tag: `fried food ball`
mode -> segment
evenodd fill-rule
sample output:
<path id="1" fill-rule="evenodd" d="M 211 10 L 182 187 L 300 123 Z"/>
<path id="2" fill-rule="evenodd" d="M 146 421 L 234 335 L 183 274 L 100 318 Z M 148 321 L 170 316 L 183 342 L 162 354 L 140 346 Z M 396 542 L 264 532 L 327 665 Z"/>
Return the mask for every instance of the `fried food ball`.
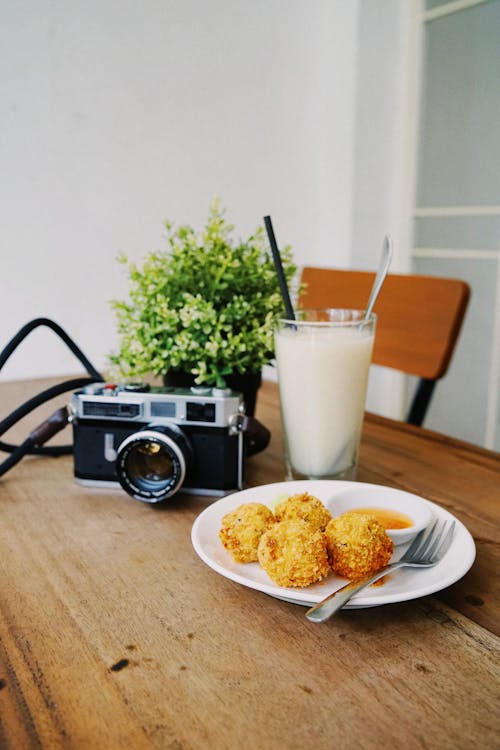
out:
<path id="1" fill-rule="evenodd" d="M 224 546 L 232 555 L 236 562 L 244 563 L 258 561 L 257 550 L 261 536 L 269 527 L 275 523 L 274 513 L 264 504 L 254 502 L 243 504 L 223 517 L 219 536 Z"/>
<path id="2" fill-rule="evenodd" d="M 392 555 L 394 546 L 392 541 L 382 526 L 373 516 L 352 512 L 347 512 L 328 522 L 325 533 L 329 558 L 332 569 L 337 575 L 354 580 L 360 579 L 364 576 L 378 571 L 388 563 Z"/>
<path id="3" fill-rule="evenodd" d="M 299 519 L 277 522 L 261 536 L 258 548 L 258 559 L 261 566 L 272 580 L 280 586 L 289 587 L 305 587 L 326 577 L 330 571 L 325 537 L 323 532 L 314 529 L 305 521 Z"/>
<path id="4" fill-rule="evenodd" d="M 332 518 L 331 514 L 319 499 L 305 492 L 291 496 L 277 505 L 274 509 L 275 516 L 278 521 L 291 520 L 303 520 L 311 524 L 314 529 L 324 531 L 328 523 Z"/>

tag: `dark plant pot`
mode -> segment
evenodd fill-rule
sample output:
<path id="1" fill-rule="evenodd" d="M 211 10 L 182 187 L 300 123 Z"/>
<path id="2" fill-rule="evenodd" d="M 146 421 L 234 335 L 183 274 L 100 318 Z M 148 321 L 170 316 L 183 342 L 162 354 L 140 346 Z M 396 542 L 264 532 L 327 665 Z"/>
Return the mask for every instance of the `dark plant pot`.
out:
<path id="1" fill-rule="evenodd" d="M 254 416 L 256 405 L 257 393 L 262 381 L 261 371 L 257 373 L 235 374 L 225 376 L 227 386 L 233 390 L 242 393 L 244 398 L 246 415 L 250 416 Z M 163 378 L 164 385 L 183 388 L 188 388 L 195 385 L 195 376 L 187 372 L 170 370 Z"/>

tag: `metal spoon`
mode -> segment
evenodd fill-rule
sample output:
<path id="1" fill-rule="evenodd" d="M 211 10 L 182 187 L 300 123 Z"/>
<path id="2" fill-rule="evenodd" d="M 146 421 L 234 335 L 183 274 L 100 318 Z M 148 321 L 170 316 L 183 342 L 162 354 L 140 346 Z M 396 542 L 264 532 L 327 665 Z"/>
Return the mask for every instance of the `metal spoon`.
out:
<path id="1" fill-rule="evenodd" d="M 392 238 L 387 234 L 384 239 L 381 257 L 378 270 L 373 284 L 364 316 L 363 322 L 367 321 L 373 309 L 376 300 L 383 284 L 389 268 L 392 257 L 393 247 Z"/>

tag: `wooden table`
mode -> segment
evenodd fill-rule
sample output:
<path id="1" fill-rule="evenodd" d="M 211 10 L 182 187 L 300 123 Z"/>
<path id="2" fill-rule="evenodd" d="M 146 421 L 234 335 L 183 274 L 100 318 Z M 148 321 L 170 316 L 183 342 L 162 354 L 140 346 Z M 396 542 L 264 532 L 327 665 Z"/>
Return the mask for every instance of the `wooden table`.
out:
<path id="1" fill-rule="evenodd" d="M 197 558 L 190 541 L 191 524 L 208 502 L 206 498 L 178 495 L 162 508 L 147 506 L 118 491 L 87 490 L 73 483 L 71 458 L 27 458 L 0 481 L 0 748 L 86 748 L 166 748 L 170 750 L 316 748 L 498 748 L 500 744 L 499 683 L 499 599 L 500 455 L 425 431 L 369 415 L 365 421 L 358 479 L 397 487 L 423 495 L 451 511 L 471 530 L 477 544 L 477 559 L 471 571 L 459 582 L 432 597 L 371 609 L 344 611 L 322 626 L 307 622 L 303 607 L 277 600 L 221 577 Z M 275 384 L 265 383 L 259 395 L 258 415 L 274 434 L 270 448 L 248 460 L 247 484 L 254 485 L 283 479 L 278 402 Z M 40 389 L 40 383 L 0 384 L 0 416 Z M 53 409 L 48 407 L 33 419 L 37 423 Z M 27 426 L 19 425 L 17 435 L 26 435 Z"/>

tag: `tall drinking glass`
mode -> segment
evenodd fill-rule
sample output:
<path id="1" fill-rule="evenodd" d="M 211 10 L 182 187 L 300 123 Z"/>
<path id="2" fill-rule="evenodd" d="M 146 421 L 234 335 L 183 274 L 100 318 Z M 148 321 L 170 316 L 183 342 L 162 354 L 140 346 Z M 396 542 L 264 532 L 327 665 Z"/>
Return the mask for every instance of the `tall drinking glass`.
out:
<path id="1" fill-rule="evenodd" d="M 374 341 L 376 316 L 372 313 L 367 321 L 363 320 L 364 310 L 326 309 L 322 310 L 300 310 L 296 312 L 296 320 L 278 319 L 275 335 L 275 347 L 284 441 L 287 479 L 356 479 L 358 452 L 364 412 L 369 371 Z"/>

